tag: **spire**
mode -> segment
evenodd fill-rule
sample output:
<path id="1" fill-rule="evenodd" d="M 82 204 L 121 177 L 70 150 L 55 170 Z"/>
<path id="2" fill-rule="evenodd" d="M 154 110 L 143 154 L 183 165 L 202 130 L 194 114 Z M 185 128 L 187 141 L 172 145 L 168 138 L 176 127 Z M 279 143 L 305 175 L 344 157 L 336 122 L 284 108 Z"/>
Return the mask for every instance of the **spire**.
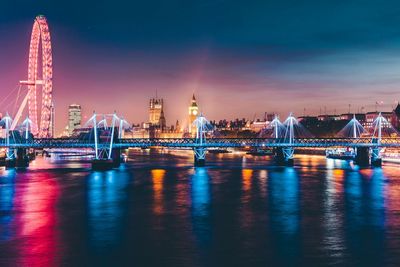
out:
<path id="1" fill-rule="evenodd" d="M 191 102 L 191 106 L 193 107 L 197 107 L 196 99 L 194 93 L 193 94 Z"/>

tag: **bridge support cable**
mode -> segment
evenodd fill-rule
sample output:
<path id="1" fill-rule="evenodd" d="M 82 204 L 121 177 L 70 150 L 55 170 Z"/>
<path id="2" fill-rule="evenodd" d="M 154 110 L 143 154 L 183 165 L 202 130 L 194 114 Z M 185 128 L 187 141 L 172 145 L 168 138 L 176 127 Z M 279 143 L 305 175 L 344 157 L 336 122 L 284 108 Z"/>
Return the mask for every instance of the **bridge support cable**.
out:
<path id="1" fill-rule="evenodd" d="M 112 155 L 113 143 L 114 139 L 115 127 L 116 117 L 117 119 L 115 112 L 112 117 L 111 132 L 110 142 L 109 146 L 108 159 L 110 160 Z"/>
<path id="2" fill-rule="evenodd" d="M 391 137 L 394 135 L 398 135 L 398 133 L 390 123 L 385 117 L 384 118 L 380 112 L 379 114 L 373 123 L 374 133 L 373 131 L 373 136 L 371 140 L 372 144 L 371 145 L 371 165 L 376 166 L 381 166 L 382 164 L 382 141 L 383 137 Z"/>
<path id="3" fill-rule="evenodd" d="M 26 168 L 29 164 L 29 159 L 27 154 L 28 148 L 21 145 L 28 145 L 28 138 L 24 138 L 23 138 L 20 132 L 15 130 L 11 130 L 11 126 L 13 121 L 11 117 L 7 114 L 2 120 L 5 128 L 5 135 L 4 142 L 6 150 L 5 161 L 5 165 L 7 169 L 18 167 Z M 30 135 L 25 133 L 25 137 Z M 29 121 L 25 122 L 29 124 Z M 28 127 L 29 130 L 29 126 Z"/>
<path id="4" fill-rule="evenodd" d="M 270 124 L 273 130 L 272 137 L 273 138 L 277 140 L 284 138 L 286 130 L 286 127 L 282 124 L 277 115 L 276 114 L 274 118 L 271 122 L 271 124 Z"/>
<path id="5" fill-rule="evenodd" d="M 206 143 L 206 137 L 207 131 L 211 131 L 211 125 L 202 114 L 200 114 L 193 123 L 196 127 L 196 134 L 194 152 L 194 165 L 197 166 L 204 166 L 205 164 L 206 152 L 207 152 Z"/>
<path id="6" fill-rule="evenodd" d="M 288 117 L 283 124 L 285 127 L 285 134 L 284 132 L 282 147 L 277 147 L 275 155 L 276 162 L 280 165 L 285 165 L 292 166 L 294 163 L 294 150 L 296 133 L 297 134 L 305 132 L 305 129 L 302 129 L 299 123 L 291 112 Z"/>
<path id="7" fill-rule="evenodd" d="M 117 115 L 116 113 L 110 114 L 106 114 L 102 115 L 102 119 L 98 121 L 97 118 L 98 115 L 95 112 L 86 124 L 87 125 L 92 125 L 93 127 L 94 143 L 95 157 L 92 161 L 92 168 L 98 170 L 104 170 L 119 167 L 121 162 L 121 148 L 115 144 L 120 142 L 120 138 L 121 136 L 117 128 L 118 124 L 123 126 L 125 124 L 129 124 L 125 121 L 122 121 Z M 111 125 L 106 121 L 111 119 Z"/>
<path id="8" fill-rule="evenodd" d="M 88 126 L 88 127 L 92 126 L 93 136 L 94 141 L 95 159 L 98 160 L 99 158 L 99 148 L 98 139 L 97 126 L 97 122 L 96 118 L 97 116 L 95 112 L 93 112 L 93 114 L 91 118 L 86 122 L 85 127 Z"/>
<path id="9" fill-rule="evenodd" d="M 8 165 L 10 166 L 14 164 L 15 160 L 15 152 L 13 148 L 11 147 L 10 136 L 12 122 L 12 118 L 10 117 L 8 113 L 7 113 L 5 117 L 0 120 L 4 123 L 5 131 L 5 143 L 6 149 L 5 153 L 6 159 L 6 168 Z"/>
<path id="10" fill-rule="evenodd" d="M 28 116 L 24 121 L 23 120 L 22 126 L 24 129 L 24 134 L 25 142 L 28 143 L 30 131 L 32 123 L 32 122 L 29 118 Z"/>

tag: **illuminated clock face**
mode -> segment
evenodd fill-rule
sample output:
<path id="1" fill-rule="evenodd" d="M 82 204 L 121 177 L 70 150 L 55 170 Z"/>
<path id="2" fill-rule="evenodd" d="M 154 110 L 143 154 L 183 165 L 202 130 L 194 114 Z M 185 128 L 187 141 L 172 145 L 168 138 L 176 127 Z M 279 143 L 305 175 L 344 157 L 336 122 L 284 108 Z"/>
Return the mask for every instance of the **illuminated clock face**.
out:
<path id="1" fill-rule="evenodd" d="M 197 113 L 197 110 L 194 110 L 192 111 L 193 115 L 197 115 L 198 111 Z"/>

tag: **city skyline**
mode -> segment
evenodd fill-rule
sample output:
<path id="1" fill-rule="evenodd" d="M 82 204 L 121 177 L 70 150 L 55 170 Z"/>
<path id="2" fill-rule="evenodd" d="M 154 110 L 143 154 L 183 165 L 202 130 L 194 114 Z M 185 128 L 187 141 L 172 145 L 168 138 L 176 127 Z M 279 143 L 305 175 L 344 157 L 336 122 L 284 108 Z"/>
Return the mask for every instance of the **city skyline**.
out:
<path id="1" fill-rule="evenodd" d="M 358 10 L 356 1 L 333 7 L 312 0 L 302 5 L 277 2 L 248 4 L 246 11 L 246 20 L 241 19 L 240 5 L 221 2 L 193 2 L 183 6 L 177 11 L 178 2 L 173 1 L 167 6 L 152 7 L 146 4 L 139 4 L 134 12 L 128 14 L 119 7 L 98 3 L 94 11 L 80 14 L 68 7 L 49 4 L 28 3 L 17 10 L 7 3 L 1 11 L 2 22 L 0 32 L 7 37 L 0 40 L 0 80 L 5 94 L 13 90 L 20 79 L 26 79 L 29 41 L 32 21 L 37 14 L 44 14 L 48 19 L 52 37 L 54 60 L 54 99 L 56 111 L 56 132 L 60 133 L 67 123 L 67 112 L 69 104 L 77 102 L 82 105 L 84 119 L 95 110 L 100 113 L 110 113 L 116 110 L 131 122 L 147 122 L 147 101 L 156 90 L 166 102 L 165 115 L 169 126 L 177 120 L 184 122 L 191 96 L 194 92 L 205 115 L 210 119 L 223 119 L 263 117 L 264 112 L 276 112 L 284 116 L 292 111 L 298 116 L 302 116 L 306 107 L 306 114 L 318 114 L 321 108 L 345 114 L 350 103 L 354 112 L 364 106 L 368 112 L 375 110 L 375 102 L 383 102 L 382 110 L 391 110 L 398 98 L 397 90 L 400 84 L 397 77 L 400 54 L 396 12 L 397 6 L 388 9 L 389 1 L 376 5 L 371 2 L 363 10 Z M 80 4 L 82 11 L 90 11 L 93 5 L 89 3 Z M 139 11 L 149 11 L 150 17 L 140 16 Z M 323 26 L 312 25 L 314 20 L 320 21 Z M 380 17 L 376 17 L 375 9 L 380 9 Z M 162 24 L 164 18 L 172 18 L 166 24 Z M 331 15 L 331 8 L 335 8 L 335 16 Z M 273 13 L 277 10 L 288 10 L 283 12 Z M 210 18 L 208 23 L 203 16 Z M 130 4 L 119 1 L 129 7 Z"/>
<path id="2" fill-rule="evenodd" d="M 400 26 L 400 2 L 393 0 L 178 0 L 156 1 L 118 0 L 37 0 L 1 1 L 0 15 L 0 267 L 29 266 L 195 266 L 202 267 L 225 266 L 400 266 Z"/>

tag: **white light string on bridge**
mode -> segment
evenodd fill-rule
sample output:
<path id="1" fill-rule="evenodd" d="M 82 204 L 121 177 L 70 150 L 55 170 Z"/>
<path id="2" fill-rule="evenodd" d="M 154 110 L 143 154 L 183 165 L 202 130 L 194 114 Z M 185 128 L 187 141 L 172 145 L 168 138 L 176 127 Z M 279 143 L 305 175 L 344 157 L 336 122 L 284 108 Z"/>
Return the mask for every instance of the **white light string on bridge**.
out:
<path id="1" fill-rule="evenodd" d="M 296 137 L 297 138 L 309 138 L 313 137 L 311 133 L 294 117 L 293 113 L 290 113 L 286 120 L 285 120 L 283 124 L 285 127 L 284 143 L 293 144 Z"/>
<path id="2" fill-rule="evenodd" d="M 99 121 L 97 126 L 99 127 L 103 127 L 105 129 L 109 128 L 108 127 L 106 116 L 104 113 L 103 118 L 103 119 Z"/>
<path id="3" fill-rule="evenodd" d="M 129 128 L 130 128 L 130 124 L 122 117 L 117 119 L 119 120 L 119 128 L 118 137 L 120 140 L 123 136 L 123 130 L 125 130 Z"/>
<path id="4" fill-rule="evenodd" d="M 95 112 L 93 112 L 93 114 L 91 118 L 85 123 L 85 127 L 89 127 L 92 124 L 93 129 L 94 133 L 95 152 L 95 158 L 97 159 L 99 158 L 98 151 L 98 142 L 97 137 L 98 139 L 97 132 L 97 125 L 96 116 L 97 116 Z"/>
<path id="5" fill-rule="evenodd" d="M 202 113 L 200 113 L 200 115 L 194 120 L 193 124 L 196 128 L 196 133 L 195 140 L 196 146 L 194 149 L 195 160 L 195 164 L 203 165 L 205 161 L 206 150 L 205 145 L 206 143 L 207 133 L 212 131 L 213 127 L 208 120 L 204 117 Z"/>
<path id="6" fill-rule="evenodd" d="M 112 117 L 111 131 L 110 142 L 109 148 L 108 159 L 111 159 L 112 150 L 113 146 L 114 138 L 115 129 L 116 119 L 117 117 L 115 113 L 114 113 Z"/>
<path id="7" fill-rule="evenodd" d="M 380 144 L 383 137 L 388 137 L 397 136 L 400 134 L 399 133 L 384 116 L 380 113 L 379 114 L 376 118 L 372 124 L 373 134 L 372 132 L 372 137 Z"/>
<path id="8" fill-rule="evenodd" d="M 29 118 L 28 116 L 24 121 L 23 120 L 22 126 L 24 129 L 25 135 L 25 139 L 28 140 L 29 136 L 29 132 L 31 128 L 32 122 Z"/>
<path id="9" fill-rule="evenodd" d="M 346 138 L 349 137 L 354 138 L 358 138 L 367 133 L 367 132 L 365 129 L 357 119 L 355 114 L 354 114 L 352 119 L 346 125 L 337 135 L 338 137 L 342 137 Z"/>
<path id="10" fill-rule="evenodd" d="M 6 158 L 9 159 L 13 158 L 13 152 L 11 152 L 10 145 L 10 128 L 13 120 L 12 119 L 9 115 L 8 112 L 5 117 L 2 118 L 1 122 L 4 123 L 5 129 L 5 145 L 7 146 L 6 151 Z"/>
<path id="11" fill-rule="evenodd" d="M 114 146 L 115 132 L 115 127 L 119 126 L 118 138 L 121 138 L 121 133 L 123 129 L 129 127 L 129 123 L 125 120 L 119 117 L 118 117 L 116 113 L 110 114 L 97 114 L 94 112 L 91 118 L 85 123 L 85 127 L 91 126 L 93 129 L 95 152 L 96 159 L 102 158 L 106 157 L 107 159 L 111 159 L 113 146 Z M 103 129 L 104 132 L 108 132 L 107 139 L 105 143 L 100 144 L 99 139 L 99 130 Z M 103 118 L 99 121 L 98 121 L 97 117 Z M 111 118 L 111 123 L 109 124 L 108 122 Z M 105 146 L 107 143 L 107 147 Z"/>
<path id="12" fill-rule="evenodd" d="M 196 128 L 196 139 L 199 144 L 203 144 L 206 140 L 206 136 L 207 132 L 209 132 L 213 130 L 213 127 L 209 121 L 204 117 L 202 113 L 193 121 L 193 124 Z"/>
<path id="13" fill-rule="evenodd" d="M 272 137 L 276 139 L 283 138 L 284 138 L 286 129 L 287 128 L 283 125 L 276 114 L 273 120 L 272 120 L 270 125 L 271 125 L 273 131 L 272 133 Z"/>

